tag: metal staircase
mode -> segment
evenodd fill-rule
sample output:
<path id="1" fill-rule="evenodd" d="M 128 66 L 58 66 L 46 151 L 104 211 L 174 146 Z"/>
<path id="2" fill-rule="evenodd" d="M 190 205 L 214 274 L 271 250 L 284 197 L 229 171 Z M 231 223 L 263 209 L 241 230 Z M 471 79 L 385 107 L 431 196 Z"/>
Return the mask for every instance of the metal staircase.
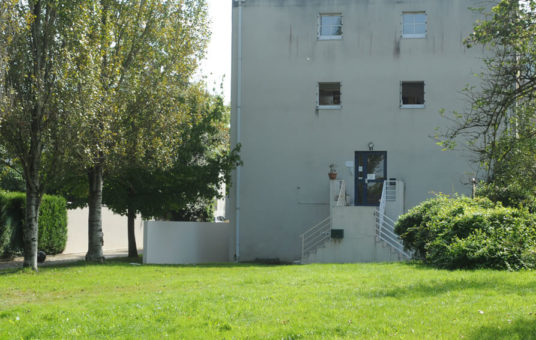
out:
<path id="1" fill-rule="evenodd" d="M 302 234 L 300 235 L 302 242 L 302 246 L 301 257 L 302 261 L 309 254 L 330 239 L 331 235 L 331 216 L 329 216 Z"/>
<path id="2" fill-rule="evenodd" d="M 320 247 L 331 238 L 332 220 L 332 216 L 330 215 L 300 235 L 302 243 L 302 249 L 301 256 L 302 262 L 306 256 Z M 331 206 L 347 206 L 345 180 L 336 180 L 332 182 L 338 187 L 337 190 L 337 196 L 330 198 L 334 200 L 329 202 Z"/>
<path id="3" fill-rule="evenodd" d="M 385 214 L 385 210 L 386 202 L 393 199 L 396 188 L 390 181 L 385 181 L 383 186 L 380 204 L 375 214 L 376 216 L 376 231 L 377 239 L 382 241 L 396 251 L 403 257 L 411 260 L 412 254 L 404 250 L 403 242 L 393 229 L 396 222 Z"/>

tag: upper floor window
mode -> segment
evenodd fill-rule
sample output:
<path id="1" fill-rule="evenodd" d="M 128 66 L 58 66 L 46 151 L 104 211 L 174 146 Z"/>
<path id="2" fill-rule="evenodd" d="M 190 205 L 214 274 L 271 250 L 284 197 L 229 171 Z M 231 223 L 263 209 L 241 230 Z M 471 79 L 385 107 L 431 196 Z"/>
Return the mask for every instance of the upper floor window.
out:
<path id="1" fill-rule="evenodd" d="M 425 12 L 404 12 L 402 15 L 402 38 L 425 38 L 427 31 L 427 16 Z"/>
<path id="2" fill-rule="evenodd" d="M 424 98 L 425 93 L 424 90 L 424 81 L 401 81 L 401 108 L 424 108 L 425 101 Z"/>
<path id="3" fill-rule="evenodd" d="M 320 14 L 319 18 L 319 22 L 318 39 L 323 40 L 338 39 L 342 38 L 342 14 Z"/>
<path id="4" fill-rule="evenodd" d="M 341 109 L 341 82 L 334 82 L 332 83 L 318 83 L 318 109 Z"/>

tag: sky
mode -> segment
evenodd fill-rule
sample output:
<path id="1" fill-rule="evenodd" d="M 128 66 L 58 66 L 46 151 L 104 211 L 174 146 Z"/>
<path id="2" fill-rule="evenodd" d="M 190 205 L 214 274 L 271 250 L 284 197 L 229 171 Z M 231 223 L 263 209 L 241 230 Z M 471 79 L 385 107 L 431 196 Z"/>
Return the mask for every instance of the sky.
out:
<path id="1" fill-rule="evenodd" d="M 220 86 L 223 78 L 223 93 L 226 103 L 230 103 L 230 87 L 231 65 L 231 56 L 232 4 L 232 0 L 207 0 L 212 36 L 208 47 L 206 59 L 202 61 L 198 74 L 199 77 L 206 77 L 207 86 L 210 90 L 214 88 L 216 93 L 221 93 Z"/>

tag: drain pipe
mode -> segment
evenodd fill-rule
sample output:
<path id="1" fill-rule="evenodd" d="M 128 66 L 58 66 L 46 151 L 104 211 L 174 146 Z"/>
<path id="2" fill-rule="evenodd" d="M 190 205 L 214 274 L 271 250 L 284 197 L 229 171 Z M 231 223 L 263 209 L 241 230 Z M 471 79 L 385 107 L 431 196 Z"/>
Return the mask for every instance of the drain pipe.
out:
<path id="1" fill-rule="evenodd" d="M 241 144 L 241 116 L 242 94 L 242 6 L 245 0 L 235 0 L 238 6 L 237 49 L 237 85 L 236 108 L 236 143 Z M 235 186 L 236 190 L 235 213 L 235 261 L 239 263 L 240 257 L 240 195 L 241 173 L 241 166 L 238 166 L 236 170 L 236 181 Z"/>

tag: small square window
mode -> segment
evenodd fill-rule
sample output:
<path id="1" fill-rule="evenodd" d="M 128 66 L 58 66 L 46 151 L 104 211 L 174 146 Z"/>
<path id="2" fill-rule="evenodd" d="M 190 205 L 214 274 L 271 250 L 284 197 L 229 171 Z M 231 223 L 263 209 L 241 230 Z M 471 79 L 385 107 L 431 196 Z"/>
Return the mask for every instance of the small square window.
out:
<path id="1" fill-rule="evenodd" d="M 322 109 L 341 109 L 341 84 L 338 82 L 335 83 L 319 83 L 318 88 L 318 107 Z"/>
<path id="2" fill-rule="evenodd" d="M 425 38 L 427 33 L 427 16 L 425 12 L 404 12 L 402 15 L 402 38 Z"/>
<path id="3" fill-rule="evenodd" d="M 401 108 L 424 108 L 424 81 L 402 81 L 401 84 Z"/>
<path id="4" fill-rule="evenodd" d="M 325 40 L 342 39 L 342 14 L 321 14 L 319 18 L 319 25 L 318 38 L 321 40 Z"/>

